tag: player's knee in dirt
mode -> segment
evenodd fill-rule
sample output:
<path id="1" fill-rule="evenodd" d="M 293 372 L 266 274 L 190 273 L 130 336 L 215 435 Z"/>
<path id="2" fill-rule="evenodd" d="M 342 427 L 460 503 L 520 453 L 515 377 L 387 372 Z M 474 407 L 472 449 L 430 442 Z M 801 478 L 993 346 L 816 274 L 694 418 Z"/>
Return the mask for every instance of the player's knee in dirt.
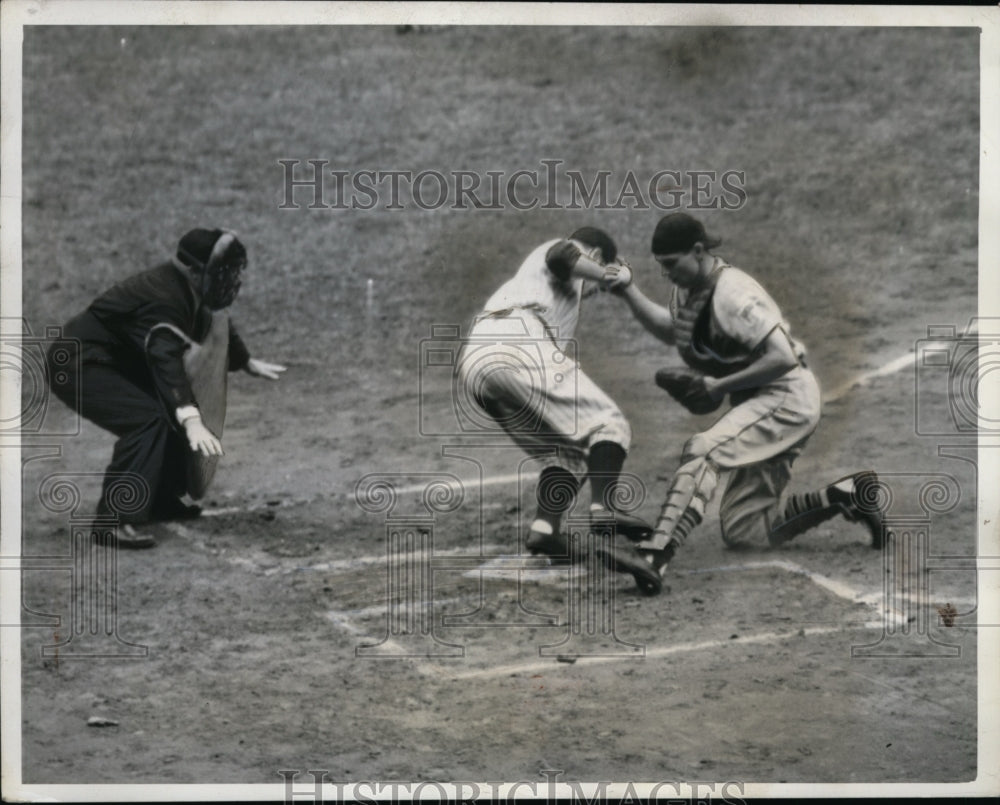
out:
<path id="1" fill-rule="evenodd" d="M 768 536 L 771 526 L 771 514 L 773 509 L 751 511 L 729 510 L 728 511 L 724 503 L 720 508 L 720 529 L 723 542 L 729 548 L 743 548 L 751 546 L 762 546 L 768 544 Z"/>

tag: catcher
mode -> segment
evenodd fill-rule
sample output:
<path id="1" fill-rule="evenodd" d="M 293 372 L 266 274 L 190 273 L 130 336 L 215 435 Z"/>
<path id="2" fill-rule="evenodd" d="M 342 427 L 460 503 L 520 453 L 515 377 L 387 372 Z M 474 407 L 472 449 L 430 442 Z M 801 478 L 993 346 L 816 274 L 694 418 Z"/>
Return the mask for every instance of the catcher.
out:
<path id="1" fill-rule="evenodd" d="M 134 513 L 120 516 L 117 543 L 122 548 L 148 548 L 156 544 L 152 536 L 134 527 L 147 522 L 198 517 L 201 509 L 180 500 L 186 493 L 197 500 L 204 493 L 223 448 L 220 439 L 225 410 L 226 370 L 244 370 L 255 376 L 276 380 L 285 367 L 253 359 L 228 318 L 228 309 L 237 297 L 247 259 L 245 248 L 232 232 L 194 228 L 180 239 L 175 259 L 128 278 L 102 294 L 63 328 L 63 334 L 79 348 L 78 360 L 63 361 L 58 372 L 50 354 L 48 377 L 53 393 L 81 415 L 118 437 L 97 508 L 98 516 L 114 514 L 109 503 L 109 484 L 123 472 L 133 473 L 145 481 L 144 500 Z"/>
<path id="2" fill-rule="evenodd" d="M 868 527 L 873 548 L 883 546 L 882 515 L 875 506 L 877 477 L 871 470 L 853 474 L 811 493 L 785 495 L 793 464 L 820 421 L 820 389 L 814 374 L 807 368 L 805 348 L 793 337 L 774 300 L 754 279 L 710 252 L 722 242 L 708 235 L 700 222 L 683 212 L 663 217 L 651 238 L 653 255 L 673 284 L 668 309 L 643 296 L 629 273 L 610 283 L 609 289 L 622 296 L 645 329 L 677 349 L 686 367 L 657 371 L 655 382 L 691 412 L 700 415 L 715 412 L 728 394 L 732 407 L 712 425 L 686 442 L 652 537 L 636 547 L 621 541 L 611 547 L 609 560 L 626 573 L 637 562 L 648 561 L 662 577 L 676 551 L 702 519 L 722 473 L 727 473 L 720 503 L 721 534 L 727 546 L 764 538 L 774 547 L 839 514 Z"/>

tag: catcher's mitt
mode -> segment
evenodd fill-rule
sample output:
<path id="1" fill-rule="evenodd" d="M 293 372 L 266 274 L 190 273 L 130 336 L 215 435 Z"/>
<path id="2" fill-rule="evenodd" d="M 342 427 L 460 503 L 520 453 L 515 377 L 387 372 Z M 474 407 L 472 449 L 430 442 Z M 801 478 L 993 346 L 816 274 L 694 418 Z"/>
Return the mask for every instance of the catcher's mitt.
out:
<path id="1" fill-rule="evenodd" d="M 687 410 L 697 415 L 712 413 L 720 407 L 722 399 L 712 397 L 706 390 L 702 374 L 686 368 L 665 368 L 657 371 L 655 377 L 656 384 L 670 394 L 672 398 L 683 405 Z"/>

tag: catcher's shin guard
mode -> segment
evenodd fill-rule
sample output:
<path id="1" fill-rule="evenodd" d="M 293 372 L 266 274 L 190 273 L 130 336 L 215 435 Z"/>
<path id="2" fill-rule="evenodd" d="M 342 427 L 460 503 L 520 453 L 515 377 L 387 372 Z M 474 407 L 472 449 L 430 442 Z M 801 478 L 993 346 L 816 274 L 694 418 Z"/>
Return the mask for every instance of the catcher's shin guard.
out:
<path id="1" fill-rule="evenodd" d="M 712 464 L 704 458 L 695 458 L 681 466 L 675 475 L 662 508 L 655 528 L 656 532 L 673 534 L 686 512 L 691 512 L 700 521 L 718 483 L 718 473 Z"/>

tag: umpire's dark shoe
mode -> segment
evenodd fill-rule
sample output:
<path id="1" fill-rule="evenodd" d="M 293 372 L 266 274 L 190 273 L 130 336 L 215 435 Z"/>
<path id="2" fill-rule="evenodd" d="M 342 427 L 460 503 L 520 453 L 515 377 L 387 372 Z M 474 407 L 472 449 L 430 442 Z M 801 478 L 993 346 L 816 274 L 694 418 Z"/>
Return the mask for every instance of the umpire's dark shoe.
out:
<path id="1" fill-rule="evenodd" d="M 155 547 L 156 541 L 152 535 L 145 531 L 138 530 L 131 524 L 121 524 L 116 527 L 112 526 L 105 527 L 99 526 L 92 527 L 91 538 L 94 543 L 105 547 L 116 547 L 120 549 L 147 549 Z"/>
<path id="2" fill-rule="evenodd" d="M 648 539 L 652 536 L 654 531 L 653 526 L 640 518 L 623 512 L 601 508 L 590 510 L 591 527 L 598 531 L 602 526 L 609 526 L 613 524 L 616 531 L 633 542 L 640 542 Z"/>
<path id="3" fill-rule="evenodd" d="M 202 508 L 197 505 L 186 505 L 179 499 L 173 498 L 168 501 L 155 505 L 151 514 L 151 519 L 157 521 L 177 521 L 198 519 L 202 513 Z"/>
<path id="4" fill-rule="evenodd" d="M 602 560 L 606 567 L 614 571 L 633 575 L 639 590 L 643 595 L 652 596 L 660 593 L 663 586 L 660 574 L 640 552 L 625 538 L 620 535 L 614 535 L 612 539 L 599 539 L 594 549 L 596 555 Z"/>
<path id="5" fill-rule="evenodd" d="M 546 555 L 553 564 L 571 564 L 569 539 L 565 533 L 556 533 L 548 534 L 530 529 L 524 545 L 532 555 Z"/>
<path id="6" fill-rule="evenodd" d="M 883 549 L 885 540 L 884 515 L 885 511 L 877 473 L 868 470 L 841 479 L 827 488 L 828 498 L 831 504 L 838 504 L 843 508 L 845 517 L 850 521 L 864 523 L 870 532 L 872 549 Z"/>

